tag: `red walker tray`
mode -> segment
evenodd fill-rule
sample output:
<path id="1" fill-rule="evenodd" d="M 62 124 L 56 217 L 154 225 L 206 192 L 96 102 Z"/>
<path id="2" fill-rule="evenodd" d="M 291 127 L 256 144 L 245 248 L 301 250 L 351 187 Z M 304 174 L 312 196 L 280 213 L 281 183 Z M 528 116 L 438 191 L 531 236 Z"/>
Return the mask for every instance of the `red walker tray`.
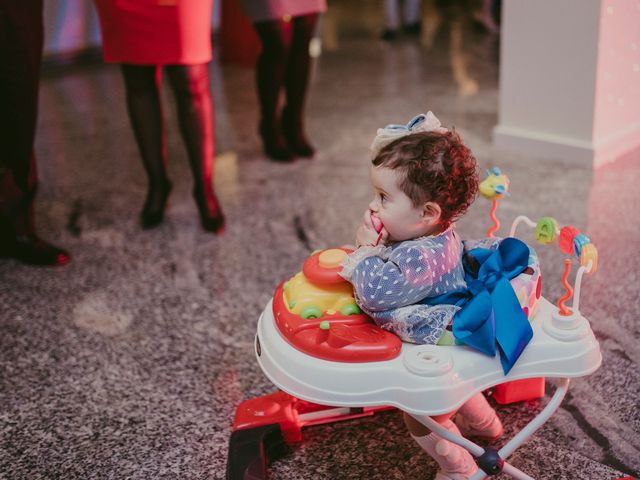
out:
<path id="1" fill-rule="evenodd" d="M 285 340 L 297 349 L 309 355 L 326 360 L 342 362 L 367 362 L 388 360 L 397 357 L 400 353 L 402 344 L 399 338 L 375 325 L 368 316 L 361 314 L 344 315 L 339 312 L 330 315 L 325 314 L 319 318 L 305 319 L 289 311 L 284 301 L 283 289 L 284 281 L 276 290 L 273 302 L 273 311 L 277 327 Z M 322 323 L 325 327 L 328 323 L 328 328 L 320 328 Z"/>

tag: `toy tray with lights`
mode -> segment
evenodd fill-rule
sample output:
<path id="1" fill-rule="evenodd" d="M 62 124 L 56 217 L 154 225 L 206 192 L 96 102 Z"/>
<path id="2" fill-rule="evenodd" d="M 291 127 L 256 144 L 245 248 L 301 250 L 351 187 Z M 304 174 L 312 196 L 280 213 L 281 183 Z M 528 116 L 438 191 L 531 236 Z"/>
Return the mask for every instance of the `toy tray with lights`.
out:
<path id="1" fill-rule="evenodd" d="M 339 276 L 340 266 L 349 249 L 330 249 L 312 254 L 304 263 L 303 270 L 287 281 L 278 286 L 274 295 L 272 309 L 275 325 L 283 339 L 293 347 L 306 354 L 321 359 L 346 362 L 364 362 L 388 360 L 397 356 L 401 349 L 401 342 L 398 337 L 377 327 L 366 315 L 361 312 L 354 299 L 351 285 Z"/>

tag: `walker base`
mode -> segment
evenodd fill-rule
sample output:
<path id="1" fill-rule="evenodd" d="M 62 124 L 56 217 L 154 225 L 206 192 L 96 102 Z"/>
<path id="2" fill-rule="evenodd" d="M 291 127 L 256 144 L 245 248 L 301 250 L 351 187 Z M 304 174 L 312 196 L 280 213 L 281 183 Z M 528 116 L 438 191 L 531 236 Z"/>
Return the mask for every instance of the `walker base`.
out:
<path id="1" fill-rule="evenodd" d="M 287 448 L 278 424 L 271 424 L 252 428 L 234 431 L 231 436 L 229 445 L 226 476 L 227 480 L 262 480 L 267 478 L 267 467 L 269 463 L 283 456 L 286 452 Z"/>
<path id="2" fill-rule="evenodd" d="M 299 399 L 284 392 L 280 391 L 242 402 L 237 408 L 234 422 L 233 431 L 229 445 L 227 465 L 227 480 L 257 480 L 266 479 L 268 464 L 286 454 L 287 446 L 302 441 L 302 427 L 369 416 L 379 411 L 392 409 L 386 406 L 359 408 L 344 408 L 321 405 Z"/>
<path id="3" fill-rule="evenodd" d="M 496 385 L 493 390 L 493 399 L 499 404 L 510 404 L 522 401 L 538 399 L 544 397 L 545 393 L 545 378 L 530 378 L 517 380 Z"/>

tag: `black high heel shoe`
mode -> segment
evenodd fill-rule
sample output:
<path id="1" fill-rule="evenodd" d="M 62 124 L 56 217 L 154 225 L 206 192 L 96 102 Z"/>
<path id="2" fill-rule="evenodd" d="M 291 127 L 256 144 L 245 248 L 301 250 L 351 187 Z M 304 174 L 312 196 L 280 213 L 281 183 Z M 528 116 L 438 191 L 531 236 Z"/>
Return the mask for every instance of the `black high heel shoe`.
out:
<path id="1" fill-rule="evenodd" d="M 259 133 L 263 143 L 263 148 L 265 153 L 270 160 L 276 162 L 288 163 L 294 161 L 294 157 L 287 145 L 281 133 L 273 128 L 268 128 L 264 122 L 261 122 L 259 129 Z"/>
<path id="2" fill-rule="evenodd" d="M 210 195 L 206 195 L 198 189 L 194 189 L 193 194 L 199 213 L 201 225 L 204 230 L 210 232 L 217 234 L 223 234 L 225 223 L 225 218 L 223 214 L 217 198 L 212 191 Z"/>
<path id="3" fill-rule="evenodd" d="M 67 264 L 72 260 L 69 252 L 43 240 L 37 235 L 33 222 L 33 203 L 17 212 L 10 218 L 0 213 L 0 259 L 5 258 L 15 259 L 27 265 L 44 266 L 62 266 Z M 34 191 L 27 195 L 26 200 L 32 202 Z"/>
<path id="4" fill-rule="evenodd" d="M 15 235 L 0 239 L 0 258 L 12 258 L 29 265 L 46 266 L 63 266 L 70 262 L 71 258 L 70 254 L 65 250 L 42 240 L 34 233 L 27 235 Z"/>
<path id="5" fill-rule="evenodd" d="M 168 198 L 172 189 L 172 185 L 170 181 L 166 180 L 161 187 L 150 187 L 140 217 L 141 227 L 146 230 L 154 228 L 160 224 L 163 220 Z"/>
<path id="6" fill-rule="evenodd" d="M 287 143 L 287 145 L 294 154 L 301 157 L 310 158 L 314 156 L 315 150 L 306 137 L 303 132 L 302 123 L 301 119 L 297 119 L 291 115 L 289 110 L 285 107 L 282 114 L 282 131 Z"/>

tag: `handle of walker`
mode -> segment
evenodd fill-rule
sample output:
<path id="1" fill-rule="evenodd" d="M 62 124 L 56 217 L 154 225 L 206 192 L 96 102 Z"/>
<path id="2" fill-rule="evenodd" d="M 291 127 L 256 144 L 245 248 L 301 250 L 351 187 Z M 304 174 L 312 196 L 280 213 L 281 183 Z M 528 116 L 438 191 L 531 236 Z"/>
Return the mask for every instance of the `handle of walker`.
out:
<path id="1" fill-rule="evenodd" d="M 237 430 L 232 433 L 229 445 L 226 480 L 267 480 L 267 467 L 269 463 L 281 457 L 286 453 L 287 449 L 279 424 L 275 423 L 252 428 Z"/>

